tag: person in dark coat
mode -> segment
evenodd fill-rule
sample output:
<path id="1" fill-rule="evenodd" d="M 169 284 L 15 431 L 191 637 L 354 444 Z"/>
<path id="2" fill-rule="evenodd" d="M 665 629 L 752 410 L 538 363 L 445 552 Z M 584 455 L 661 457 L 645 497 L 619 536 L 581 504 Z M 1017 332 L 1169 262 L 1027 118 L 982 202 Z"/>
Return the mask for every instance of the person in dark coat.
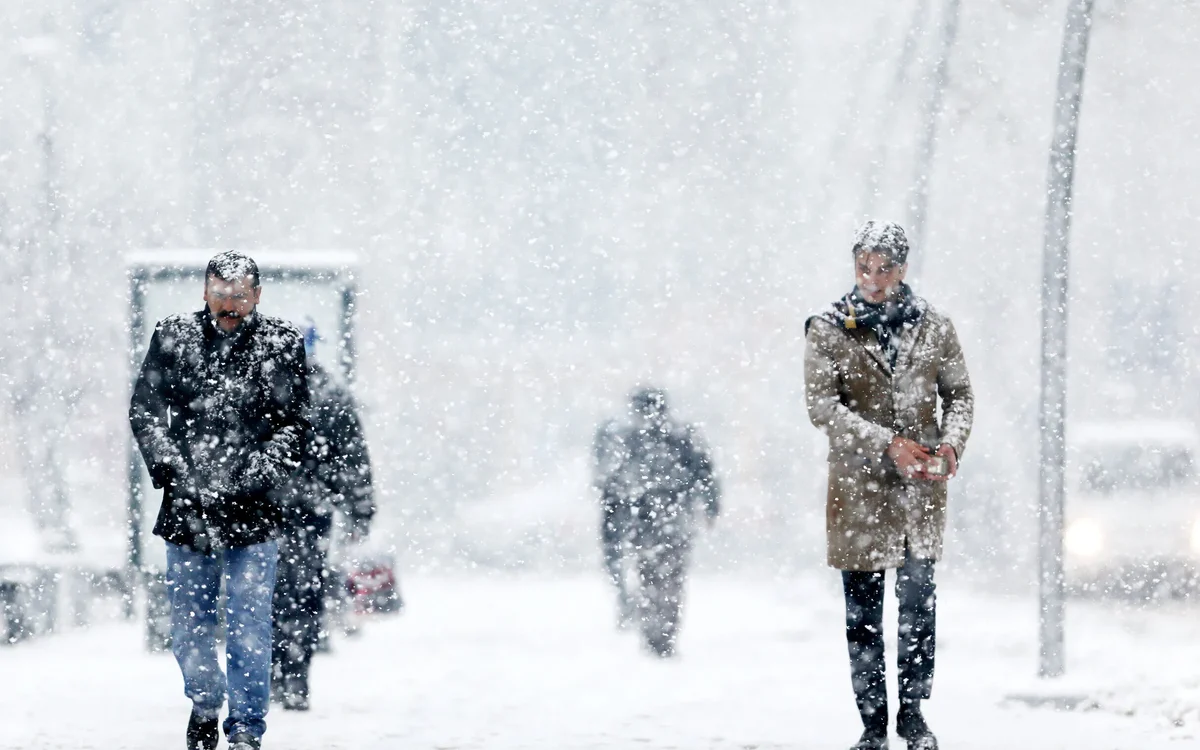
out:
<path id="1" fill-rule="evenodd" d="M 274 596 L 273 680 L 271 694 L 289 710 L 309 709 L 309 668 L 320 637 L 323 616 L 330 587 L 338 584 L 327 579 L 326 558 L 329 547 L 335 509 L 344 517 L 352 543 L 366 538 L 376 508 L 373 493 L 371 467 L 365 438 L 354 399 L 313 358 L 316 333 L 311 327 L 304 335 L 309 361 L 308 384 L 312 402 L 307 416 L 312 428 L 301 467 L 277 494 L 284 513 L 284 530 L 281 536 L 277 581 Z"/>
<path id="2" fill-rule="evenodd" d="M 272 495 L 300 465 L 309 398 L 303 342 L 299 330 L 287 322 L 257 313 L 261 290 L 257 265 L 249 256 L 229 251 L 213 257 L 206 268 L 203 311 L 168 317 L 157 324 L 133 389 L 129 416 L 131 427 L 155 487 L 165 490 L 153 532 L 166 541 L 173 652 L 184 676 L 185 694 L 194 702 L 187 732 L 188 750 L 213 750 L 218 743 L 218 716 L 228 690 L 229 713 L 223 725 L 231 750 L 253 750 L 260 747 L 269 702 L 271 602 L 275 579 L 281 509 Z M 217 601 L 223 574 L 227 593 L 227 675 L 221 671 L 217 652 Z"/>
<path id="3" fill-rule="evenodd" d="M 621 424 L 617 419 L 608 419 L 597 429 L 593 444 L 593 484 L 598 492 L 601 506 L 600 534 L 602 555 L 607 576 L 617 593 L 618 623 L 623 629 L 633 623 L 635 615 L 635 602 L 633 594 L 628 590 L 625 571 L 626 547 L 629 543 L 630 521 L 626 499 L 609 480 L 622 463 L 624 450 L 622 441 Z"/>
<path id="4" fill-rule="evenodd" d="M 899 618 L 897 665 L 900 703 L 895 728 L 911 750 L 936 750 L 937 742 L 922 713 L 921 702 L 931 697 L 934 669 L 936 605 L 934 567 L 943 554 L 948 482 L 954 477 L 972 428 L 975 401 L 962 349 L 951 320 L 904 284 L 908 245 L 903 229 L 894 223 L 869 221 L 858 231 L 852 251 L 856 285 L 852 291 L 806 323 L 805 375 L 807 408 L 812 423 L 828 436 L 827 544 L 829 565 L 842 572 L 852 684 L 865 730 L 854 750 L 882 750 L 888 746 L 888 716 L 883 633 L 884 571 L 895 568 Z"/>
<path id="5" fill-rule="evenodd" d="M 711 525 L 720 513 L 720 486 L 713 472 L 712 461 L 695 428 L 677 423 L 669 415 L 666 392 L 656 388 L 635 389 L 630 400 L 631 424 L 621 432 L 622 457 L 605 484 L 605 491 L 622 500 L 629 515 L 630 550 L 636 562 L 640 590 L 637 600 L 637 618 L 647 646 L 659 656 L 668 657 L 675 653 L 690 551 L 695 531 L 695 512 L 699 504 Z"/>

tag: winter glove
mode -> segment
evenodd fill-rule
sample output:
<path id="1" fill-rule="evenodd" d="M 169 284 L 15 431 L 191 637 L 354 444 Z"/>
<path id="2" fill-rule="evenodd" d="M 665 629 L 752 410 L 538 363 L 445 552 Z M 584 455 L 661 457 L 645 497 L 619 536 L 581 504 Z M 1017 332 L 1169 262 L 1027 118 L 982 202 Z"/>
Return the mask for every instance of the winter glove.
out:
<path id="1" fill-rule="evenodd" d="M 218 501 L 220 496 L 216 491 L 208 487 L 200 487 L 189 477 L 182 480 L 174 480 L 172 484 L 172 498 L 177 503 L 181 503 L 188 507 L 196 507 L 202 510 L 212 508 Z"/>
<path id="2" fill-rule="evenodd" d="M 177 482 L 187 479 L 189 472 L 188 466 L 180 455 L 176 455 L 166 459 L 147 466 L 154 488 L 159 489 L 175 486 Z"/>
<path id="3" fill-rule="evenodd" d="M 187 467 L 180 460 L 179 465 L 171 467 L 166 485 L 169 489 L 172 500 L 176 503 L 188 506 L 200 503 L 200 492 Z"/>
<path id="4" fill-rule="evenodd" d="M 246 492 L 254 494 L 280 488 L 288 478 L 292 470 L 296 469 L 300 465 L 287 460 L 285 449 L 274 441 L 266 441 L 261 448 L 249 455 L 244 481 Z"/>

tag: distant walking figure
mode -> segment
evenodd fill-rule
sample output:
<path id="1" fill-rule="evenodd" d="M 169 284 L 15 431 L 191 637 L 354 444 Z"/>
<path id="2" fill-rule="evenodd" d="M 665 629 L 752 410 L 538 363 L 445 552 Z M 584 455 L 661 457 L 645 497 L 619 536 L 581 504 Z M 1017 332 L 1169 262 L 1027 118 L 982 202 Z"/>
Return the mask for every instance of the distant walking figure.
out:
<path id="1" fill-rule="evenodd" d="M 720 487 L 713 472 L 711 460 L 694 427 L 677 423 L 669 416 L 666 392 L 655 388 L 637 389 L 630 398 L 630 422 L 615 433 L 614 454 L 608 464 L 611 472 L 602 484 L 602 493 L 609 497 L 613 516 L 621 520 L 615 535 L 636 566 L 639 590 L 634 598 L 634 612 L 647 646 L 659 656 L 668 657 L 675 653 L 697 506 L 702 508 L 711 526 L 720 512 Z"/>

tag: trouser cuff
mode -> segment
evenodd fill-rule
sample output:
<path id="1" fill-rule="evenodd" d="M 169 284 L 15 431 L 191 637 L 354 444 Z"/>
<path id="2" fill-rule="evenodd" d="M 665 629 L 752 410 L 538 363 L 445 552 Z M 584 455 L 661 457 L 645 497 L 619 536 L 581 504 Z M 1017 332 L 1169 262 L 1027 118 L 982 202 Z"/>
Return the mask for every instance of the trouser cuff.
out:
<path id="1" fill-rule="evenodd" d="M 194 714 L 205 720 L 211 720 L 216 719 L 220 716 L 221 705 L 214 708 L 210 706 L 203 706 L 194 703 L 192 709 L 193 714 Z"/>

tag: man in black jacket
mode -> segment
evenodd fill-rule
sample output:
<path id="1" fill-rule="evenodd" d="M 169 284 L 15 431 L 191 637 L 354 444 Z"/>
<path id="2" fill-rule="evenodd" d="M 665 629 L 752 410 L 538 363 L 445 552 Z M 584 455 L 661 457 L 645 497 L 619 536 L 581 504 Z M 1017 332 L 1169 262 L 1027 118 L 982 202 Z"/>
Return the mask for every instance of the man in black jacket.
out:
<path id="1" fill-rule="evenodd" d="M 312 403 L 307 416 L 312 428 L 300 468 L 277 494 L 284 513 L 284 530 L 281 535 L 277 581 L 274 594 L 274 632 L 272 662 L 272 697 L 289 710 L 307 710 L 309 706 L 309 667 L 318 643 L 328 590 L 325 568 L 335 509 L 343 515 L 352 542 L 366 538 L 375 510 L 369 454 L 355 402 L 313 358 L 316 339 L 314 327 L 305 331 L 305 344 L 309 370 L 308 383 Z"/>
<path id="2" fill-rule="evenodd" d="M 230 708 L 224 727 L 231 750 L 256 750 L 261 744 L 269 698 L 272 593 L 274 586 L 281 510 L 272 495 L 299 465 L 307 425 L 305 416 L 309 401 L 302 336 L 292 324 L 256 312 L 261 293 L 257 265 L 249 256 L 227 251 L 212 258 L 206 270 L 203 311 L 165 318 L 157 325 L 133 391 L 129 420 L 155 487 L 165 490 L 153 532 L 166 541 L 172 620 L 172 649 L 183 673 L 186 695 L 194 702 L 187 732 L 187 750 L 214 750 L 218 741 L 218 715 L 228 693 Z M 217 604 L 222 573 L 227 592 L 227 684 L 216 654 Z"/>

